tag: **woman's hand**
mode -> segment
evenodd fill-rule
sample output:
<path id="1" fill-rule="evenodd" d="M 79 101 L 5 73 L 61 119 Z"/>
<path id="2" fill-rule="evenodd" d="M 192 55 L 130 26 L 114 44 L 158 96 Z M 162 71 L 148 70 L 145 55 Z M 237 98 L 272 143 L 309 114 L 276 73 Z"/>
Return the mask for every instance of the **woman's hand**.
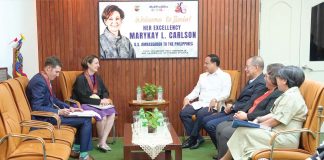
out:
<path id="1" fill-rule="evenodd" d="M 233 105 L 232 103 L 227 103 L 225 108 L 224 111 L 227 115 L 228 114 L 231 112 Z"/>
<path id="2" fill-rule="evenodd" d="M 100 104 L 103 105 L 112 105 L 113 104 L 111 99 L 104 98 L 103 100 L 102 98 Z"/>
<path id="3" fill-rule="evenodd" d="M 252 122 L 258 124 L 259 123 L 259 119 L 258 118 L 260 117 L 256 117 Z"/>
<path id="4" fill-rule="evenodd" d="M 238 112 L 234 114 L 234 118 L 241 120 L 247 120 L 247 113 L 246 113 L 242 111 L 238 111 Z"/>
<path id="5" fill-rule="evenodd" d="M 277 125 L 281 124 L 281 122 L 273 118 L 269 118 L 271 119 L 268 119 L 265 121 L 259 124 L 273 128 L 274 127 L 279 126 Z"/>

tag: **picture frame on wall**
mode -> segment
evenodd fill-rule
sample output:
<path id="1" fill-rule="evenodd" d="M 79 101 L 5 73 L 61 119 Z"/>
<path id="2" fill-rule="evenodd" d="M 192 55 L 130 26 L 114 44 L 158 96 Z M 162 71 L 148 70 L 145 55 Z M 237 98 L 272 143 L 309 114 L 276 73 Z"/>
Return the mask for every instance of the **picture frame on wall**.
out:
<path id="1" fill-rule="evenodd" d="M 8 79 L 8 69 L 5 67 L 0 67 L 0 82 L 4 81 Z"/>
<path id="2" fill-rule="evenodd" d="M 158 58 L 198 58 L 198 20 L 198 0 L 184 1 L 178 1 L 172 0 L 170 1 L 98 1 L 99 43 L 99 57 L 102 59 L 135 59 Z"/>

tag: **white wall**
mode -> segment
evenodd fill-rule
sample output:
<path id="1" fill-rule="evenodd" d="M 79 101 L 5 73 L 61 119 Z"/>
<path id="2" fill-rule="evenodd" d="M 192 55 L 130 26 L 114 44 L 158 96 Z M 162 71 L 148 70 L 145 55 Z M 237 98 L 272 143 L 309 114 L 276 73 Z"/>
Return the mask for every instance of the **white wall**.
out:
<path id="1" fill-rule="evenodd" d="M 260 29 L 260 56 L 264 58 L 266 65 L 273 63 L 281 63 L 287 65 L 299 65 L 299 49 L 300 41 L 299 43 L 300 33 L 300 22 L 301 4 L 301 0 L 261 0 Z"/>
<path id="2" fill-rule="evenodd" d="M 324 1 L 324 0 L 261 0 L 260 27 L 260 42 L 259 55 L 265 59 L 265 65 L 273 63 L 282 63 L 286 65 L 296 65 L 304 68 L 306 66 L 312 69 L 304 69 L 306 78 L 324 82 L 324 61 L 309 61 L 310 57 L 309 54 L 310 40 L 311 12 L 312 6 L 316 5 Z"/>
<path id="3" fill-rule="evenodd" d="M 9 44 L 10 40 L 11 41 L 21 33 L 24 34 L 25 38 L 27 38 L 23 41 L 23 45 L 20 51 L 24 58 L 23 65 L 23 69 L 30 79 L 34 75 L 39 72 L 38 68 L 39 68 L 38 60 L 37 25 L 36 4 L 36 0 L 0 0 L 0 38 L 0 67 L 7 67 L 8 69 L 9 75 L 12 75 L 12 56 L 13 58 L 12 48 Z"/>

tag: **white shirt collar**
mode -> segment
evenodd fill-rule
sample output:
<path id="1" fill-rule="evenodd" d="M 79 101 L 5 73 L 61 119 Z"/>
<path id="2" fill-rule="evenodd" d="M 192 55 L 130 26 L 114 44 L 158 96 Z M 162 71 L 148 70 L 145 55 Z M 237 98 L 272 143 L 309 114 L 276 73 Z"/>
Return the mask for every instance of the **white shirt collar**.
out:
<path id="1" fill-rule="evenodd" d="M 262 75 L 262 73 L 260 74 L 253 79 L 248 81 L 250 82 L 248 83 L 251 83 L 261 75 Z"/>
<path id="2" fill-rule="evenodd" d="M 257 78 L 253 78 L 255 79 L 249 80 L 249 83 L 251 83 Z"/>
<path id="3" fill-rule="evenodd" d="M 221 69 L 219 68 L 213 73 L 211 73 L 207 72 L 207 76 L 210 75 L 216 75 L 220 73 L 221 71 Z"/>

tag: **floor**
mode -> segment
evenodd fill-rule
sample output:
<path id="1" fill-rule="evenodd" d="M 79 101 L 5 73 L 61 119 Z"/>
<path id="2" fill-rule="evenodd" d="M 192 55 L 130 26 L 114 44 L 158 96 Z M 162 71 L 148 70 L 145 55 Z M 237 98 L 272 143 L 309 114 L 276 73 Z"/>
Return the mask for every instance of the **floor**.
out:
<path id="1" fill-rule="evenodd" d="M 210 139 L 206 139 L 205 143 L 203 143 L 199 149 L 192 150 L 188 149 L 183 149 L 183 155 L 182 159 L 185 160 L 212 160 L 212 156 L 216 154 L 216 151 Z M 118 138 L 115 144 L 111 144 L 109 145 L 112 149 L 113 150 L 105 153 L 98 151 L 95 147 L 97 143 L 97 141 L 93 141 L 93 144 L 94 148 L 90 153 L 95 159 L 96 160 L 123 160 L 123 140 L 122 138 Z"/>

